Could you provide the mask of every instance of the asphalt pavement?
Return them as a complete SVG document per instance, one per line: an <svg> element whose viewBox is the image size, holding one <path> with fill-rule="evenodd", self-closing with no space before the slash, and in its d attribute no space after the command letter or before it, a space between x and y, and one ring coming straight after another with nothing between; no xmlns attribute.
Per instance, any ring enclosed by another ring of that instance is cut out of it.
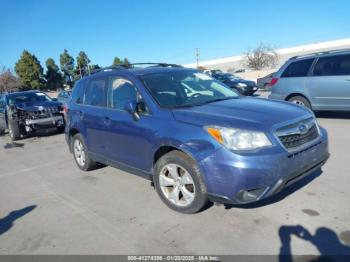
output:
<svg viewBox="0 0 350 262"><path fill-rule="evenodd" d="M319 116L319 123L329 131L331 156L321 173L316 172L273 198L254 205L237 207L231 206L213 205L199 214L187 215L174 212L163 204L148 181L141 178L113 168L106 167L86 173L79 170L67 148L63 134L30 137L12 144L8 136L0 136L0 254L218 254L278 254L282 252L286 254L323 254L345 252L350 252L350 192L349 188L350 182L350 114L342 113L325 113Z"/></svg>

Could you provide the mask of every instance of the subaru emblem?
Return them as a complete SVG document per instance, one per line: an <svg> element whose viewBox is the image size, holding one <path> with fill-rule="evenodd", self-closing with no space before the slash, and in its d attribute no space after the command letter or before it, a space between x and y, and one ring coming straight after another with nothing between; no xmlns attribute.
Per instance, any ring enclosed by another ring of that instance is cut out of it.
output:
<svg viewBox="0 0 350 262"><path fill-rule="evenodd" d="M300 124L298 127L300 133L303 134L307 133L308 129L308 126L305 124Z"/></svg>

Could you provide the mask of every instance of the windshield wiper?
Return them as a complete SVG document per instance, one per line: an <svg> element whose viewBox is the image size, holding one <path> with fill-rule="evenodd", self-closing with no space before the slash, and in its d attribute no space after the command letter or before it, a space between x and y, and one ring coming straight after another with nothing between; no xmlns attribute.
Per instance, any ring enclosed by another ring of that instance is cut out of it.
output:
<svg viewBox="0 0 350 262"><path fill-rule="evenodd" d="M214 102L222 101L227 100L240 98L238 96L236 97L232 97L220 98L207 101L202 102L202 103L186 104L173 107L171 108L173 109L190 108L190 107L201 106L205 104L208 104Z"/></svg>
<svg viewBox="0 0 350 262"><path fill-rule="evenodd" d="M232 97L220 98L211 100L205 101L201 103L195 105L202 105L211 103L216 102L227 100L234 99L238 98L238 96L236 97Z"/></svg>

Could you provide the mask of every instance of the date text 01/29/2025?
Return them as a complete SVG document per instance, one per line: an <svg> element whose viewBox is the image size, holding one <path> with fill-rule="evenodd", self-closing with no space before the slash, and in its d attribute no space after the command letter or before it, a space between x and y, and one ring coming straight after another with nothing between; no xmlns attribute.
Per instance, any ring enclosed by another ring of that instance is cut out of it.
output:
<svg viewBox="0 0 350 262"><path fill-rule="evenodd" d="M156 255L152 256L153 255L140 255L138 256L128 256L127 259L129 261L219 261L219 258L216 256L201 255L193 256L170 255L164 256L160 255Z"/></svg>

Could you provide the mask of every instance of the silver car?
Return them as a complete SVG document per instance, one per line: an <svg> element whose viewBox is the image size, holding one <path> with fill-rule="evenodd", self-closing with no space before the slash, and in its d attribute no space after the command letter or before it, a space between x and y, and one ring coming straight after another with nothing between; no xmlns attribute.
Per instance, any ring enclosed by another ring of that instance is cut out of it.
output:
<svg viewBox="0 0 350 262"><path fill-rule="evenodd" d="M337 50L320 53L293 57L286 62L275 75L270 84L272 85L272 92L268 98L272 99L288 101L305 106L315 111L329 110L332 111L350 111L350 50Z"/></svg>

